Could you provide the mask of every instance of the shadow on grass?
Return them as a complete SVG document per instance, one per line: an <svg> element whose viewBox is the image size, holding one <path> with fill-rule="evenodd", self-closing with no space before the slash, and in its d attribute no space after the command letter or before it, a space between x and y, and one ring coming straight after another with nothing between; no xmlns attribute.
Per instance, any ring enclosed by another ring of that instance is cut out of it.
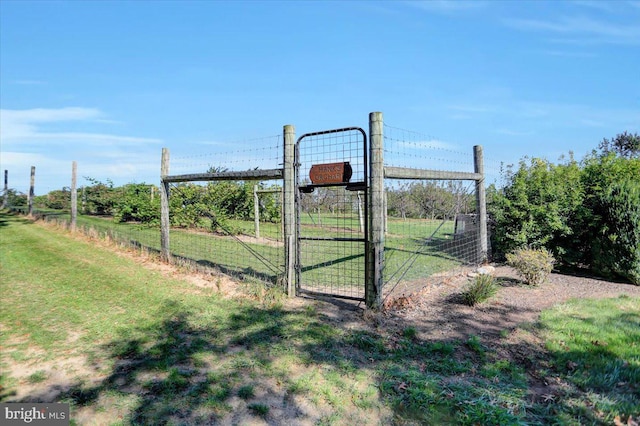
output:
<svg viewBox="0 0 640 426"><path fill-rule="evenodd" d="M157 315L158 321L154 326L140 329L130 329L118 340L107 343L100 348L98 357L111 367L107 376L91 383L76 383L65 389L47 389L16 402L44 402L57 392L56 401L71 403L74 410L89 407L98 412L105 397L115 398L131 408L126 413L126 422L134 424L217 424L224 416L233 416L232 424L242 424L254 416L267 418L273 425L290 418L304 420L305 414L291 396L295 387L289 376L288 365L273 364L281 353L291 352L307 363L331 362L340 359L335 350L340 340L333 329L316 321L306 323L299 313L251 306L242 307L216 324L201 325L187 307L174 303L166 305ZM259 398L246 400L239 396L247 386L256 387L260 392ZM101 376L100 368L96 367L96 376Z"/></svg>
<svg viewBox="0 0 640 426"><path fill-rule="evenodd" d="M556 353L547 372L540 366L549 361L537 342L522 340L513 343L506 341L498 348L488 346L478 335L499 332L516 321L518 312L496 309L493 324L482 323L472 312L462 315L444 306L443 322L411 322L398 318L396 327L385 332L322 316L308 308L292 309L262 307L254 304L231 304L233 311L203 320L203 313L172 301L156 313L157 320L151 327L128 327L119 338L102 346L95 357L110 367L105 374L97 367L95 380L75 383L59 391L55 400L72 403L72 413L86 408L96 413L107 410L109 414L122 415L124 424L244 424L262 420L268 424L318 423L333 421L352 424L374 419L385 424L534 424L565 423L611 424L614 414L630 415L613 406L603 418L592 402L576 405L576 399L617 397L621 393L631 403L638 403L638 367L625 365L607 346L594 346L604 371L615 364L629 369L625 385L612 390L600 384L571 382L589 372L587 362L568 371L565 360L592 359L586 351ZM437 339L437 327L447 326L447 322L460 329L459 339L455 341ZM367 372L376 390L372 393L355 390L360 372ZM637 325L637 314L622 313L615 317L616 324ZM22 402L48 402L43 395L52 395L50 388L31 395ZM362 419L347 413L342 398L362 409ZM571 388L550 386L552 375L573 383ZM417 327L435 337L429 340L417 338ZM334 309L338 314L350 307L337 304ZM309 406L315 398L323 401L310 410ZM389 407L391 414L384 418L382 407ZM355 307L350 316L359 317ZM630 339L640 338L637 332Z"/></svg>

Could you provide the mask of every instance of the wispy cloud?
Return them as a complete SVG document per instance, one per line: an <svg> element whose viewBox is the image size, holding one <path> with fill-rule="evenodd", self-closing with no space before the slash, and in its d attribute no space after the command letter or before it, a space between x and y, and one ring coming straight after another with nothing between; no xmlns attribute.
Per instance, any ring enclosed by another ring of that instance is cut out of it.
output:
<svg viewBox="0 0 640 426"><path fill-rule="evenodd" d="M10 170L10 186L24 192L28 186L28 171L31 166L37 166L37 193L44 193L67 184L70 178L71 161L78 160L78 175L83 176L90 176L100 180L111 179L115 182L148 181L156 180L159 170L159 151L157 145L161 139L109 133L110 126L119 122L110 120L100 109L76 107L54 109L39 108L23 110L0 110L0 160L1 168Z"/></svg>
<svg viewBox="0 0 640 426"><path fill-rule="evenodd" d="M555 37L551 41L592 44L594 43L607 44L640 44L640 26L636 25L608 22L584 16L566 16L553 20L525 19L508 19L504 20L504 24L515 29L523 31L532 31L550 34Z"/></svg>
<svg viewBox="0 0 640 426"><path fill-rule="evenodd" d="M437 139L429 139L431 140L411 141L401 141L397 143L397 146L405 147L414 149L425 150L443 150L454 151L459 149L458 145L452 143Z"/></svg>
<svg viewBox="0 0 640 426"><path fill-rule="evenodd" d="M99 143L160 143L160 139L117 135L105 133L77 132L46 132L41 129L42 124L74 122L113 123L113 121L105 119L103 114L99 109L76 107L69 107L57 109L45 109L41 108L25 110L0 110L0 139L4 143L19 142L43 142L49 144L70 141L81 141Z"/></svg>
<svg viewBox="0 0 640 426"><path fill-rule="evenodd" d="M543 50L537 51L537 53L550 56L569 58L584 59L597 58L595 57L599 56L594 53L590 52L582 52L562 50L552 50Z"/></svg>
<svg viewBox="0 0 640 426"><path fill-rule="evenodd" d="M427 1L406 1L402 3L428 12L451 13L475 10L487 7L490 3L490 2L479 0L471 1L473 0L431 0Z"/></svg>

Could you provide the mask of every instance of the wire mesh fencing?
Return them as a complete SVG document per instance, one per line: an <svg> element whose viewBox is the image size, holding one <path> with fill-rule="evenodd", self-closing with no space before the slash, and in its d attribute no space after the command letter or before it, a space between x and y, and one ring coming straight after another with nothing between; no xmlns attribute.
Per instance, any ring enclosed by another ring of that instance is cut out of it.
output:
<svg viewBox="0 0 640 426"><path fill-rule="evenodd" d="M170 237L170 253L176 259L185 260L198 266L216 270L241 280L254 279L275 284L281 279L284 271L284 248L282 222L282 180L254 180L249 177L249 172L264 169L282 168L282 136L278 135L237 143L251 148L212 154L203 154L171 158L171 175L178 175L199 173L211 175L209 179L171 183L169 205L171 226ZM235 178L220 177L230 172L238 172ZM247 178L241 177L247 171Z"/></svg>
<svg viewBox="0 0 640 426"><path fill-rule="evenodd" d="M465 152L432 136L384 125L384 158L385 168L400 168L408 177L401 179L385 178L385 247L383 277L385 298L411 293L428 283L430 279L437 279L460 272L466 266L475 265L482 261L483 252L480 242L479 221L477 205L476 181L471 179L476 165L473 151Z"/></svg>
<svg viewBox="0 0 640 426"><path fill-rule="evenodd" d="M367 228L367 176L366 135L360 128L347 128L307 134L300 137L297 146L297 240L297 259L296 266L298 291L362 300L365 292L365 260Z"/></svg>

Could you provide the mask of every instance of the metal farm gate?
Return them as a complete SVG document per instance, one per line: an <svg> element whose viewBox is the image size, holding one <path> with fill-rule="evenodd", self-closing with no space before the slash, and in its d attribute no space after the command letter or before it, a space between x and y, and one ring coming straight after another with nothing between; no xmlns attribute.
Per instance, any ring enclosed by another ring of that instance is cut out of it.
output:
<svg viewBox="0 0 640 426"><path fill-rule="evenodd" d="M297 140L295 155L296 177L296 227L297 249L295 265L297 292L361 300L365 299L366 254L368 249L368 183L367 138L364 130L357 127L345 128L304 134Z"/></svg>

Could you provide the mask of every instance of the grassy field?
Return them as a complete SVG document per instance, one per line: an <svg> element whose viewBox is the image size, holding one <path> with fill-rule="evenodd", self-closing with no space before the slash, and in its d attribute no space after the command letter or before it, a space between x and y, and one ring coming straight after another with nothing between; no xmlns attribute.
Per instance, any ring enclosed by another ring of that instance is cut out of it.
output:
<svg viewBox="0 0 640 426"><path fill-rule="evenodd" d="M323 314L322 302L278 302L278 298L222 298L214 286L201 288L155 268L143 268L140 263L149 261L121 255L101 244L69 236L66 232L3 213L0 217L1 254L0 339L1 348L1 401L58 401L71 403L73 424L349 424L612 424L615 418L640 415L639 378L640 300L628 298L600 301L577 301L546 312L536 330L547 338L548 354L531 351L531 359L541 358L548 374L563 383L563 391L545 401L532 401L527 397L532 381L524 367L482 344L475 335L464 341L421 341L411 326L377 330L362 324L334 320ZM265 294L246 288L248 294Z"/></svg>
<svg viewBox="0 0 640 426"><path fill-rule="evenodd" d="M284 272L284 245L280 223L261 223L261 240L254 239L254 221L228 220L226 225L240 236L234 236L182 229L171 229L171 254L194 261L202 266L213 267L238 279L253 278L274 284ZM458 247L456 252L448 251L441 246L442 242L452 243L453 222L449 221L389 218L385 247L385 259L384 280L392 286L402 280L413 281L455 268L460 265L467 249L463 244ZM303 241L301 245L301 281L305 289L357 297L364 297L364 243ZM161 250L159 228L132 223L114 223L110 218L80 215L76 224L88 234L108 235L115 240L157 251ZM336 237L363 238L359 220L349 215L324 213L311 215L301 214L301 234L306 237ZM46 211L47 216L67 223L70 219L68 214L56 211Z"/></svg>

